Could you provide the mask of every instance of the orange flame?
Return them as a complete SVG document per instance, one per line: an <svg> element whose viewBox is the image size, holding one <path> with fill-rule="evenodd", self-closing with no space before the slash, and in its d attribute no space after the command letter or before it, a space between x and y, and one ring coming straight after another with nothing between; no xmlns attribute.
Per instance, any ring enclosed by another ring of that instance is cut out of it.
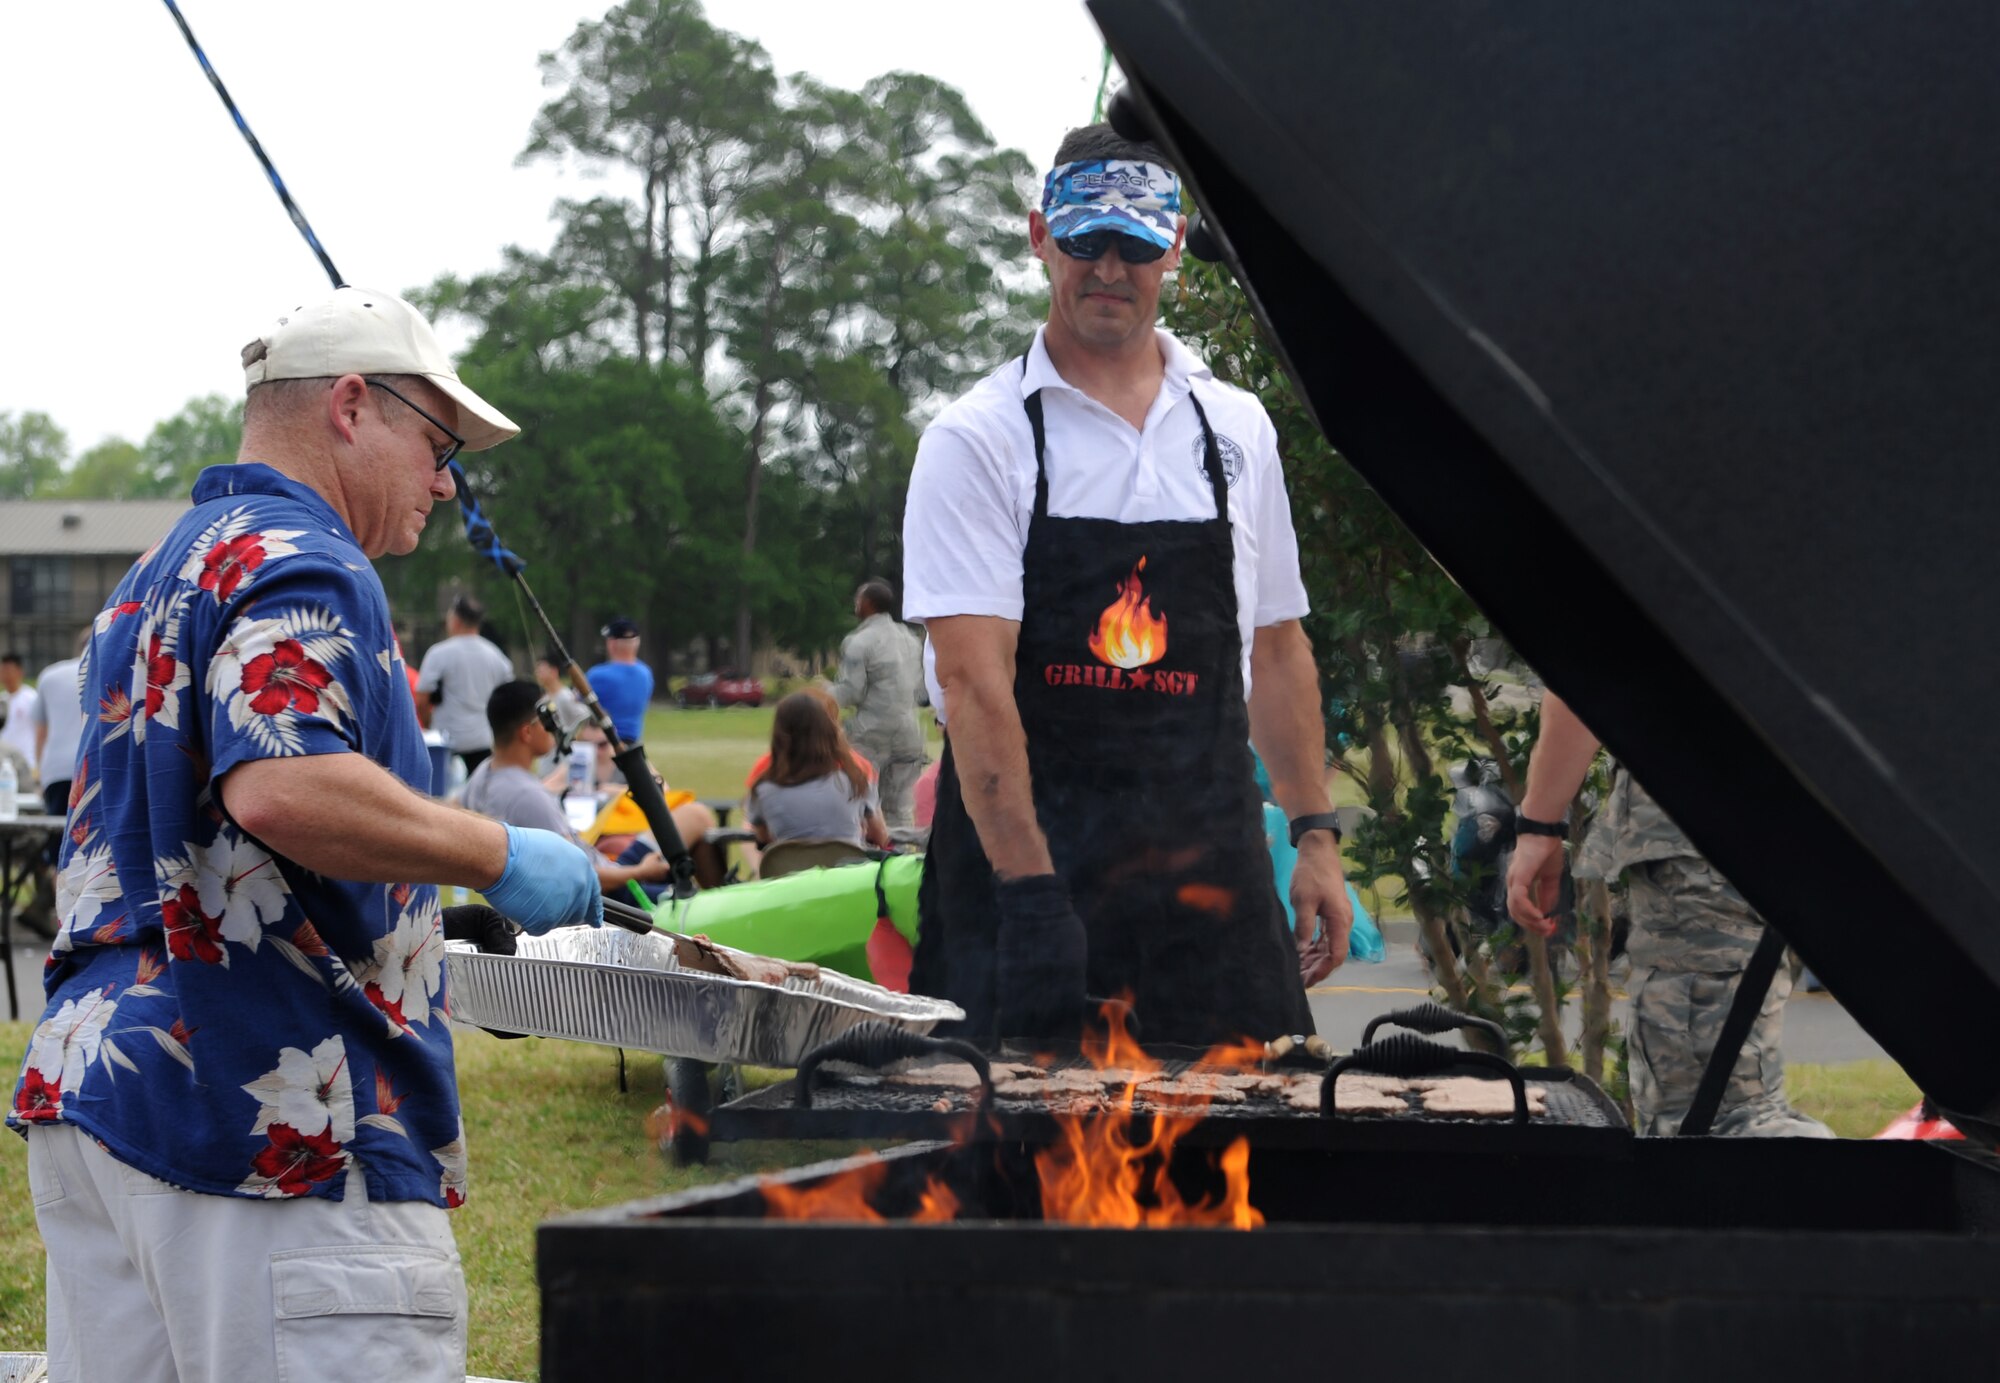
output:
<svg viewBox="0 0 2000 1383"><path fill-rule="evenodd" d="M1136 669L1158 661L1167 652L1167 620L1153 615L1149 597L1145 596L1139 577L1147 562L1142 555L1127 579L1119 583L1119 598L1104 610L1096 629L1089 638L1090 652L1102 663L1123 669Z"/></svg>
<svg viewBox="0 0 2000 1383"><path fill-rule="evenodd" d="M877 1161L838 1174L812 1185L794 1186L769 1178L759 1187L766 1201L766 1219L875 1223L888 1218L874 1204L888 1175L889 1164ZM917 1209L906 1218L913 1223L944 1223L956 1219L961 1204L957 1196L934 1172L919 1192Z"/></svg>
<svg viewBox="0 0 2000 1383"><path fill-rule="evenodd" d="M796 1187L774 1180L766 1181L761 1188L767 1207L767 1219L820 1220L880 1222L886 1217L870 1203L870 1198L887 1176L888 1164L874 1162L832 1177L811 1186Z"/></svg>
<svg viewBox="0 0 2000 1383"><path fill-rule="evenodd" d="M1170 1176L1179 1140L1206 1116L1212 1097L1200 1092L1197 1078L1179 1093L1148 1091L1144 1133L1139 1132L1133 1106L1140 1086L1166 1073L1126 1029L1126 1005L1106 1004L1103 1029L1086 1035L1081 1051L1096 1070L1117 1071L1122 1079L1108 1111L1083 1115L1057 1113L1058 1141L1034 1154L1044 1221L1110 1227L1205 1226L1250 1229L1262 1226L1266 1217L1249 1201L1249 1143L1239 1136L1211 1160L1225 1183L1220 1194L1189 1200ZM872 1162L804 1187L767 1179L761 1186L768 1218L876 1223L888 1218L877 1205L889 1173L888 1163ZM921 1189L910 1223L940 1223L957 1219L962 1203L935 1172ZM1263 1044L1247 1040L1211 1048L1193 1070L1244 1071L1255 1068L1264 1056ZM975 1129L971 1120L954 1131L954 1143L966 1143Z"/></svg>
<svg viewBox="0 0 2000 1383"><path fill-rule="evenodd" d="M1093 1116L1057 1115L1060 1140L1035 1155L1045 1221L1118 1227L1215 1226L1248 1229L1262 1226L1266 1219L1249 1201L1249 1142L1239 1136L1225 1149L1218 1162L1226 1184L1220 1199L1187 1200L1169 1175L1177 1142L1205 1116L1212 1097L1196 1093L1162 1098L1178 1112L1152 1114L1145 1135L1136 1134L1132 1109L1137 1088L1164 1069L1126 1031L1123 1005L1105 1005L1106 1029L1085 1039L1083 1053L1097 1070L1117 1070L1126 1076L1111 1112ZM1262 1056L1262 1047L1245 1042L1212 1049L1197 1065L1241 1069Z"/></svg>

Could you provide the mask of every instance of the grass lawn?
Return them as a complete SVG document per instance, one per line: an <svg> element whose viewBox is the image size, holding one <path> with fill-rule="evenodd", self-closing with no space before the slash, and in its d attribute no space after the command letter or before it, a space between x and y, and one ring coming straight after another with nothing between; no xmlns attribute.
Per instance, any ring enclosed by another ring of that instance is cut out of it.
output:
<svg viewBox="0 0 2000 1383"><path fill-rule="evenodd" d="M769 749L774 706L768 701L764 706L683 710L658 702L647 712L644 735L649 760L672 787L689 790L704 798L741 799L751 765ZM929 708L918 711L933 759L941 753L942 741Z"/></svg>
<svg viewBox="0 0 2000 1383"><path fill-rule="evenodd" d="M537 1371L539 1301L534 1278L534 1226L550 1216L845 1154L858 1145L818 1143L718 1145L710 1167L677 1169L657 1152L645 1129L646 1115L660 1103L660 1060L644 1053L627 1053L630 1092L618 1093L616 1052L607 1048L532 1039L504 1042L477 1031L461 1029L455 1035L463 1110L471 1156L470 1199L450 1217L464 1263L472 1304L469 1364L470 1372L505 1379L533 1379ZM0 1138L0 1352L41 1350L43 1342L43 1254L26 1188L26 1143L11 1133ZM0 1023L0 1068L11 1082L23 1055L31 1023Z"/></svg>
<svg viewBox="0 0 2000 1383"><path fill-rule="evenodd" d="M615 1054L609 1049L552 1041L500 1041L480 1032L458 1033L458 1066L471 1159L471 1198L452 1218L473 1300L470 1365L472 1372L513 1380L536 1376L539 1299L534 1279L533 1232L537 1222L555 1215L836 1155L853 1145L767 1143L717 1146L715 1162L703 1169L676 1169L658 1154L645 1130L646 1115L659 1103L659 1060L628 1053L631 1092L618 1093ZM0 1138L0 1350L39 1350L42 1342L42 1252L26 1190L25 1143L12 1136ZM1794 1102L1847 1137L1867 1137L1918 1099L1917 1090L1892 1062L1875 1061L1831 1066L1792 1066L1789 1075ZM0 1024L0 1071L17 1071L29 1031L29 1023Z"/></svg>

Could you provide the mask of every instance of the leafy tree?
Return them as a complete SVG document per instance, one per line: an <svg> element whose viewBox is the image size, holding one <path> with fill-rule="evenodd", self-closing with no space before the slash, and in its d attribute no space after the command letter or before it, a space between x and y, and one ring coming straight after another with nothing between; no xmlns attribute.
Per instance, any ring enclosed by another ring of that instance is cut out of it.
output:
<svg viewBox="0 0 2000 1383"><path fill-rule="evenodd" d="M861 175L833 189L863 231L853 257L860 298L839 324L836 341L813 361L801 394L808 407L814 472L829 492L828 514L834 529L860 558L862 573L900 580L902 510L922 418L1016 350L1033 329L1006 270L1025 259L1026 185L1033 168L1019 151L998 149L959 92L929 76L898 72L873 79L862 88L847 152Z"/></svg>
<svg viewBox="0 0 2000 1383"><path fill-rule="evenodd" d="M766 467L782 447L788 413L795 442L810 364L830 349L839 325L855 311L861 292L857 256L863 243L860 222L839 207L839 194L864 176L848 134L865 116L855 95L799 79L789 108L770 117L761 132L760 178L740 201L745 223L724 289L731 306L723 341L738 375L737 396L748 412L742 475L740 567L732 647L740 662L752 648L761 501Z"/></svg>
<svg viewBox="0 0 2000 1383"><path fill-rule="evenodd" d="M819 647L847 619L851 587L869 574L899 578L902 500L922 418L1028 334L1005 266L1019 255L1028 164L1017 152L997 150L958 92L930 77L894 72L848 92L801 77L779 83L761 47L709 25L696 0L629 0L577 28L541 65L553 95L537 116L521 158L567 161L610 182L597 196L557 204L558 231L546 253L511 247L500 270L470 279L441 278L424 297L434 310L462 312L480 325L472 358L533 398L544 374L581 389L581 379L630 361L649 368L670 360L693 391L716 401L710 423L737 448L729 464L673 475L689 508L681 545L706 554L700 563L674 562L678 587L698 595L673 602L675 635L728 641L737 660L748 658L759 629L801 649Z"/></svg>
<svg viewBox="0 0 2000 1383"><path fill-rule="evenodd" d="M574 158L590 166L623 169L637 180L637 199L615 195L559 205L559 253L591 260L620 297L635 350L642 362L676 353L700 381L714 337L711 296L727 258L727 231L732 205L753 168L753 134L768 112L776 84L762 47L709 26L695 0L630 0L598 20L581 23L561 48L542 57L543 82L560 91L538 114L522 158Z"/></svg>
<svg viewBox="0 0 2000 1383"><path fill-rule="evenodd" d="M187 495L200 471L210 465L229 464L237 460L242 440L242 401L212 394L190 400L179 412L155 425L141 448L144 460L139 497L171 497Z"/></svg>
<svg viewBox="0 0 2000 1383"><path fill-rule="evenodd" d="M46 498L59 484L68 452L67 435L47 414L35 411L16 413L0 411L0 499Z"/></svg>
<svg viewBox="0 0 2000 1383"><path fill-rule="evenodd" d="M1313 608L1306 622L1320 669L1328 736L1338 766L1358 780L1374 816L1357 831L1346 852L1356 884L1390 883L1418 921L1421 944L1442 997L1454 1007L1502 1020L1519 1048L1540 1044L1552 1066L1569 1061L1559 1017L1571 991L1557 974L1540 939L1505 928L1498 937L1477 937L1467 923L1467 882L1452 877L1449 847L1452 788L1439 765L1475 755L1493 759L1517 800L1536 721L1533 713L1510 718L1494 708L1489 689L1471 667L1471 644L1491 633L1485 619L1351 467L1327 443L1265 338L1240 289L1221 269L1189 260L1167 300L1169 325L1200 346L1217 376L1255 393L1273 418L1301 543L1301 568ZM1600 1078L1605 1049L1616 1044L1609 1024L1608 933L1601 908L1583 918L1581 938L1586 1072ZM1531 994L1512 994L1498 959L1518 947L1526 950Z"/></svg>
<svg viewBox="0 0 2000 1383"><path fill-rule="evenodd" d="M81 454L56 486L59 497L79 499L122 499L144 497L148 492L145 457L140 448L121 438L109 438Z"/></svg>
<svg viewBox="0 0 2000 1383"><path fill-rule="evenodd" d="M582 368L545 365L535 350L489 332L476 341L459 368L467 382L523 426L522 435L499 449L463 457L469 481L504 543L528 562L531 584L575 653L588 662L604 618L628 613L663 644L700 634L702 602L715 599L714 577L730 547L729 535L700 522L701 509L714 503L717 477L726 477L740 442L680 367L615 356ZM454 514L437 510L417 554L383 569L392 597L402 610L434 612L447 584L465 584L478 591L521 652L540 651L541 628L515 612L512 583L469 548Z"/></svg>

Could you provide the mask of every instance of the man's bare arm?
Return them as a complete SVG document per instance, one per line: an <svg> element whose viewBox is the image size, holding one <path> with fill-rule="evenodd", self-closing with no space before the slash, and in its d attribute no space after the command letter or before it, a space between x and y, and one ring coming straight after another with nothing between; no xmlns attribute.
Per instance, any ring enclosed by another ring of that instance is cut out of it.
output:
<svg viewBox="0 0 2000 1383"><path fill-rule="evenodd" d="M948 726L948 733L964 802L990 863L1003 880L1053 873L1052 858L1034 810L1025 735L1013 690L1019 622L998 617L964 615L927 620Z"/></svg>
<svg viewBox="0 0 2000 1383"><path fill-rule="evenodd" d="M420 795L364 756L350 752L252 760L230 770L218 785L223 804L236 823L276 853L327 877L357 882L423 882L483 889L495 884L507 866L508 840L501 823L452 808Z"/></svg>
<svg viewBox="0 0 2000 1383"><path fill-rule="evenodd" d="M1541 706L1539 734L1531 754L1527 785L1518 810L1534 821L1559 821L1577 794L1601 745L1597 738L1553 691L1545 693Z"/></svg>
<svg viewBox="0 0 2000 1383"><path fill-rule="evenodd" d="M1256 628L1251 652L1252 683L1249 707L1252 740L1271 780L1274 799L1288 818L1332 811L1326 786L1325 736L1317 669L1309 639L1297 619ZM1296 938L1303 947L1323 925L1336 966L1346 959L1352 915L1338 842L1329 831L1312 831L1301 839L1290 888Z"/></svg>
<svg viewBox="0 0 2000 1383"><path fill-rule="evenodd" d="M1274 799L1290 818L1333 810L1326 786L1325 734L1318 674L1309 638L1297 619L1256 628L1251 653L1252 685L1248 706L1252 740L1271 780Z"/></svg>
<svg viewBox="0 0 2000 1383"><path fill-rule="evenodd" d="M1527 785L1518 811L1536 822L1560 820L1579 790L1600 746L1595 736L1554 692L1547 692L1542 702L1539 734L1531 755ZM1522 926L1545 937L1554 933L1564 855L1562 839L1546 835L1520 834L1506 879L1509 914Z"/></svg>

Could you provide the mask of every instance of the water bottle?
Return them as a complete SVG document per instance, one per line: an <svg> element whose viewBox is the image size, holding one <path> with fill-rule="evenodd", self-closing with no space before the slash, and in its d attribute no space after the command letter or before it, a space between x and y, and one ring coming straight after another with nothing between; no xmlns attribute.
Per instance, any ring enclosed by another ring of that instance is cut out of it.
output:
<svg viewBox="0 0 2000 1383"><path fill-rule="evenodd" d="M572 745L568 758L566 795L594 796L594 784L596 753L594 743L580 741Z"/></svg>
<svg viewBox="0 0 2000 1383"><path fill-rule="evenodd" d="M0 822L15 821L19 814L19 780L11 756L0 756Z"/></svg>

